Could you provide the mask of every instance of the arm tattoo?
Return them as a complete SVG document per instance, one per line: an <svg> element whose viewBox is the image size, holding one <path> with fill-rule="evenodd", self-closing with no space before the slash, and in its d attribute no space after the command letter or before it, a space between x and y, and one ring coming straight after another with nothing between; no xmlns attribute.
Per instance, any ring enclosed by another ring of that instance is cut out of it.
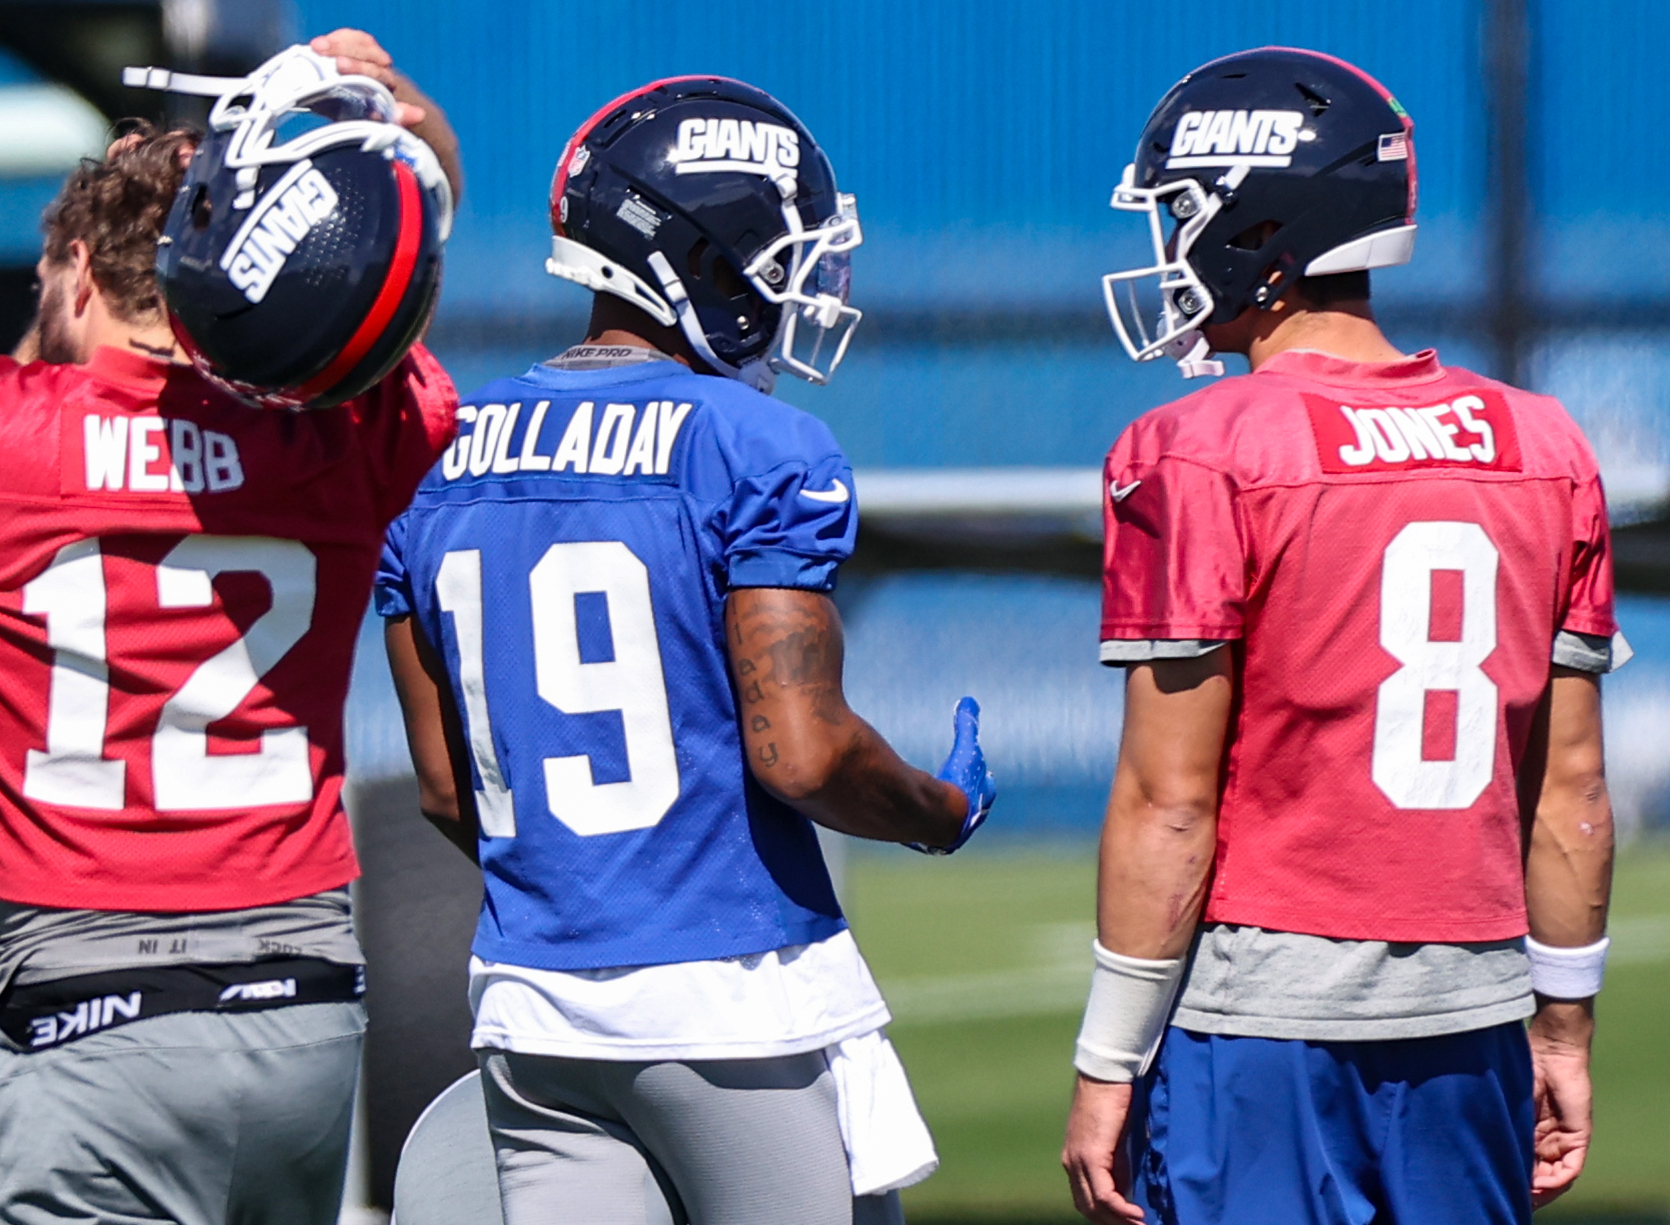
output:
<svg viewBox="0 0 1670 1225"><path fill-rule="evenodd" d="M843 728L851 718L842 689L843 641L838 615L826 599L801 592L751 592L731 618L729 635L739 696L747 715L745 726L755 735L774 728L775 711L770 719L760 710L771 700L788 699L820 723Z"/></svg>
<svg viewBox="0 0 1670 1225"><path fill-rule="evenodd" d="M841 662L840 651L827 624L803 629L797 629L770 643L767 648L772 662L771 678L779 685L827 685L833 672L838 676Z"/></svg>

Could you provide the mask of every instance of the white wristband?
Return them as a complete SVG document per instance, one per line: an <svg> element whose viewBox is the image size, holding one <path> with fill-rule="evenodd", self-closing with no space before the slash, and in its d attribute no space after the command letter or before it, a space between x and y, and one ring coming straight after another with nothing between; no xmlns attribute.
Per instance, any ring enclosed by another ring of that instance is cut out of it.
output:
<svg viewBox="0 0 1670 1225"><path fill-rule="evenodd" d="M1099 1080L1128 1084L1146 1071L1157 1049L1184 973L1185 959L1145 960L1113 953L1093 940L1095 968L1073 1063L1079 1072Z"/></svg>
<svg viewBox="0 0 1670 1225"><path fill-rule="evenodd" d="M1537 994L1557 1000L1585 1000L1597 995L1601 989L1610 939L1605 937L1591 945L1577 948L1546 946L1527 935L1525 948L1529 959L1532 988Z"/></svg>

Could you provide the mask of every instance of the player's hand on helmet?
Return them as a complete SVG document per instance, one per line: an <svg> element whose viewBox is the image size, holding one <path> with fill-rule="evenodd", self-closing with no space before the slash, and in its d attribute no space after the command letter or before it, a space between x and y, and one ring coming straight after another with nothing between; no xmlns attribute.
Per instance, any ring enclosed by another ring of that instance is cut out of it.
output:
<svg viewBox="0 0 1670 1225"><path fill-rule="evenodd" d="M1077 1079L1061 1157L1076 1208L1084 1217L1101 1225L1125 1225L1146 1220L1142 1209L1127 1198L1131 1180L1120 1142L1129 1117L1133 1085L1104 1082L1080 1075Z"/></svg>
<svg viewBox="0 0 1670 1225"><path fill-rule="evenodd" d="M979 705L973 698L964 696L958 703L954 713L954 743L949 756L937 774L938 778L960 788L969 806L956 839L945 846L931 846L921 843L908 843L912 848L930 854L950 854L964 845L985 820L995 799L996 787L978 741L979 723Z"/></svg>
<svg viewBox="0 0 1670 1225"><path fill-rule="evenodd" d="M386 86L397 100L397 121L430 145L439 159L451 187L454 205L462 198L463 178L457 138L441 109L419 89L409 77L394 68L392 58L367 31L343 28L311 40L309 45L316 54L335 57L338 71L347 74L366 76Z"/></svg>
<svg viewBox="0 0 1670 1225"><path fill-rule="evenodd" d="M366 76L386 86L395 96L399 105L398 121L407 128L416 128L428 116L424 106L405 100L413 92L406 77L394 70L392 58L369 32L350 28L342 28L310 40L310 47L316 54L335 57L338 71L346 75Z"/></svg>

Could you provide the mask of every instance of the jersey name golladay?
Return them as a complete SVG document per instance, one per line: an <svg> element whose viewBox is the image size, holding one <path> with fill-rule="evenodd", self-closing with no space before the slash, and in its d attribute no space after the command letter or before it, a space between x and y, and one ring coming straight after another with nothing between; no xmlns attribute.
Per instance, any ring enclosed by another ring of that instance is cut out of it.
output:
<svg viewBox="0 0 1670 1225"><path fill-rule="evenodd" d="M1177 122L1167 163L1167 169L1240 165L1272 167L1288 167L1291 163L1291 156L1302 136L1304 115L1297 111L1261 110L1218 110L1185 113Z"/></svg>
<svg viewBox="0 0 1670 1225"><path fill-rule="evenodd" d="M640 406L633 403L582 401L569 416L553 451L543 439L550 399L467 405L458 408L459 436L443 457L440 470L447 481L486 475L541 472L612 476L667 476L674 445L693 404L654 399ZM528 417L519 448L511 446L526 404Z"/></svg>

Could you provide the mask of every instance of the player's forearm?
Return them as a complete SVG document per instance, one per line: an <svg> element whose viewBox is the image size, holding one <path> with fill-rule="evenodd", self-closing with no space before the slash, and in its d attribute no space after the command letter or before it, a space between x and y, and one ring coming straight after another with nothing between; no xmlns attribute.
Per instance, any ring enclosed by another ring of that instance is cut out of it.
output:
<svg viewBox="0 0 1670 1225"><path fill-rule="evenodd" d="M477 822L465 772L460 783L461 730L449 727L450 694L446 692L444 672L413 617L390 617L385 623L385 647L408 738L408 743L418 784L420 812L435 828L473 861L478 863Z"/></svg>
<svg viewBox="0 0 1670 1225"><path fill-rule="evenodd" d="M1185 955L1203 907L1215 853L1221 763L1233 693L1233 663L1226 649L1195 659L1166 661L1132 667L1127 678L1125 727L1101 845L1098 893L1098 932L1103 948L1130 957L1162 961Z"/></svg>
<svg viewBox="0 0 1670 1225"><path fill-rule="evenodd" d="M959 789L905 763L880 734L848 707L842 687L844 641L838 613L826 595L793 589L758 588L733 591L726 606L727 645L738 696L740 725L750 771L763 788L820 824L858 837L945 846L959 835L969 802Z"/></svg>
<svg viewBox="0 0 1670 1225"><path fill-rule="evenodd" d="M421 108L425 117L411 129L433 149L452 190L455 207L461 199L464 180L458 138L443 110L430 98L405 74L396 72L393 93L398 101Z"/></svg>
<svg viewBox="0 0 1670 1225"><path fill-rule="evenodd" d="M1592 785L1545 800L1533 822L1526 862L1526 895L1531 935L1540 942L1559 947L1577 947L1597 942L1605 934L1613 863L1613 835L1611 813L1604 780L1597 778Z"/></svg>
<svg viewBox="0 0 1670 1225"><path fill-rule="evenodd" d="M1101 843L1098 890L1098 938L1106 949L1132 957L1160 960L1181 957L1187 952L1204 906L1216 844L1216 794L1200 797L1195 802L1156 804L1142 796L1137 784L1116 779Z"/></svg>
<svg viewBox="0 0 1670 1225"><path fill-rule="evenodd" d="M1526 895L1531 935L1542 944L1572 949L1592 944L1604 936L1610 893L1614 848L1613 822L1604 771L1598 679L1590 675L1558 669L1550 685L1544 764L1526 851Z"/></svg>
<svg viewBox="0 0 1670 1225"><path fill-rule="evenodd" d="M819 767L778 774L777 767L790 767L790 758L778 756L774 766L766 766L758 752L750 760L759 764L753 771L761 785L820 825L860 838L944 846L956 839L967 811L967 799L957 787L906 764L876 731L849 710L837 744L811 750L806 756L824 763Z"/></svg>

